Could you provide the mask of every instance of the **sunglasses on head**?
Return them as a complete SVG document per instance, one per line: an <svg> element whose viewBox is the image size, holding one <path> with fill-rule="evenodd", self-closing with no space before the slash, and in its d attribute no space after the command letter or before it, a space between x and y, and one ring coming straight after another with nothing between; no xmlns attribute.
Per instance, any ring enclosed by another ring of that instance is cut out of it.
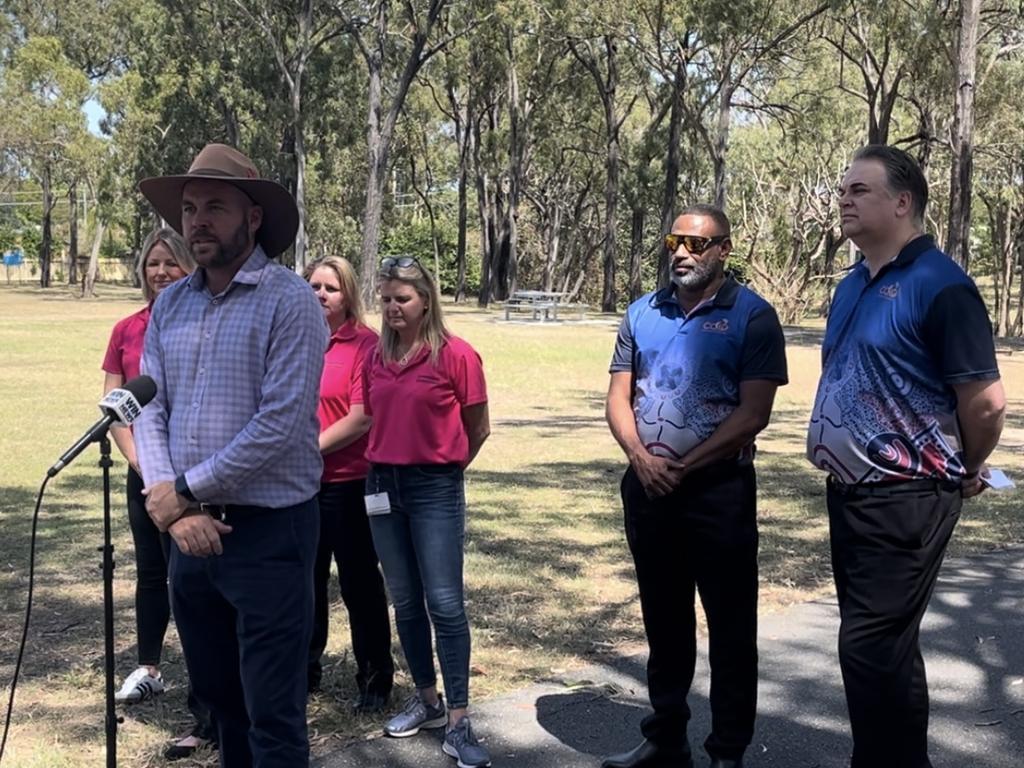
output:
<svg viewBox="0 0 1024 768"><path fill-rule="evenodd" d="M667 250L671 253L675 253L681 245L685 246L686 250L693 255L699 255L715 245L718 245L729 239L729 235L724 235L712 237L711 238L691 235L682 235L670 233L664 236L664 243Z"/></svg>
<svg viewBox="0 0 1024 768"><path fill-rule="evenodd" d="M422 271L422 267L416 258L411 256L402 256L400 257L386 257L381 259L379 265L379 271L384 274L391 274L397 269L415 267Z"/></svg>

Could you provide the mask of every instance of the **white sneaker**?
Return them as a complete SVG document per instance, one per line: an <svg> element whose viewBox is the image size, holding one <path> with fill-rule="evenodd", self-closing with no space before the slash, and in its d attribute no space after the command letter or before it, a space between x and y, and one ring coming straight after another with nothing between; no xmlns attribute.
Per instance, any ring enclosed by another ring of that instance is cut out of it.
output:
<svg viewBox="0 0 1024 768"><path fill-rule="evenodd" d="M164 684L159 673L155 677L149 673L148 667L140 666L125 680L120 690L115 693L115 701L119 703L137 703L151 698L164 692Z"/></svg>

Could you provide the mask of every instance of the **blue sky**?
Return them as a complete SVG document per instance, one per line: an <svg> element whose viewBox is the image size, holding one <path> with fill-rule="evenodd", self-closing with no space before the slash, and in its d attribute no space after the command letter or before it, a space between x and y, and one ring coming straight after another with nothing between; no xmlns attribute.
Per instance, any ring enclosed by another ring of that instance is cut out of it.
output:
<svg viewBox="0 0 1024 768"><path fill-rule="evenodd" d="M106 114L98 102L94 99L90 99L84 104L83 109L87 118L89 131L95 135L102 136L99 126L100 121Z"/></svg>

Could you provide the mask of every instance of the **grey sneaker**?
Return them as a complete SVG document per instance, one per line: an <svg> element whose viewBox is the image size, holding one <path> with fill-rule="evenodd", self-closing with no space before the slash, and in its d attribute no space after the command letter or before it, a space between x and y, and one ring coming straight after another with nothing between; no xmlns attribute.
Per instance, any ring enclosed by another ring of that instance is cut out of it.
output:
<svg viewBox="0 0 1024 768"><path fill-rule="evenodd" d="M489 753L479 742L473 732L468 716L463 716L453 727L447 730L442 748L445 754L457 759L459 768L485 768L491 765L491 761Z"/></svg>
<svg viewBox="0 0 1024 768"><path fill-rule="evenodd" d="M392 717L384 726L384 733L389 736L396 737L408 737L417 734L421 728L431 729L443 727L447 722L447 713L443 698L440 694L438 706L431 706L422 700L417 693L409 697L405 703L401 712Z"/></svg>

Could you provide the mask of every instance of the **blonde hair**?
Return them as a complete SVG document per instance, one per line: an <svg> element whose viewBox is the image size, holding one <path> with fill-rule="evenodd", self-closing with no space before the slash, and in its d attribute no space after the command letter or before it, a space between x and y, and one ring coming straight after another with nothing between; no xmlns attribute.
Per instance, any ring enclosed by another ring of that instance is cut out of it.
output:
<svg viewBox="0 0 1024 768"><path fill-rule="evenodd" d="M346 300L348 316L355 319L357 325L365 325L364 311L355 271L351 263L345 258L338 256L324 256L309 263L304 270L303 275L307 282L311 280L313 273L320 268L326 268L332 271L338 279L341 290Z"/></svg>
<svg viewBox="0 0 1024 768"><path fill-rule="evenodd" d="M412 287L425 301L427 305L426 313L420 326L417 340L429 347L431 364L436 364L445 341L451 334L444 321L437 284L428 271L417 263L406 267L393 266L389 269L380 271L378 285L384 282L393 280ZM400 358L397 353L399 342L398 333L388 325L386 319L382 319L379 347L382 359L387 363L395 362Z"/></svg>
<svg viewBox="0 0 1024 768"><path fill-rule="evenodd" d="M157 244L163 244L171 254L178 267L190 275L195 270L196 264L183 238L173 229L165 227L152 231L144 240L136 268L136 274L141 285L144 298L147 302L151 302L155 296L146 279L146 262L151 251Z"/></svg>

